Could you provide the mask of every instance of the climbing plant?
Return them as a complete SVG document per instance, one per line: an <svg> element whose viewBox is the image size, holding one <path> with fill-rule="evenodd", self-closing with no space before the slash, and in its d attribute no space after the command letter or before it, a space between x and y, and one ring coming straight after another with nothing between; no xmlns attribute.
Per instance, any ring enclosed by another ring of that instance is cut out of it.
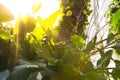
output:
<svg viewBox="0 0 120 80"><path fill-rule="evenodd" d="M59 41L62 40L69 40L71 35L76 34L81 35L79 36L83 36L85 37L84 31L86 28L87 23L88 25L88 16L89 16L91 12L90 7L90 0L81 0L83 1L77 0L61 0L61 7L63 14L63 16L60 22L60 24L58 28L59 31L57 40Z"/></svg>

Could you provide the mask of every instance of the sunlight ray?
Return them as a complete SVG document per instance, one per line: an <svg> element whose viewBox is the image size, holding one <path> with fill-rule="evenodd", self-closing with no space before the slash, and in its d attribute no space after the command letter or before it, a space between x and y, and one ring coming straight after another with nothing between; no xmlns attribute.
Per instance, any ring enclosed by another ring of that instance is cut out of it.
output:
<svg viewBox="0 0 120 80"><path fill-rule="evenodd" d="M28 0L30 1L26 0L10 0L12 1L6 0L1 0L0 3L1 3L8 7L13 13L16 19L19 15L20 15L24 16L28 14L32 14L32 8L34 3L42 3L42 7L41 8L37 14L38 17L38 15L41 16L43 18L45 18L49 16L54 12L60 8L60 2L57 0Z"/></svg>

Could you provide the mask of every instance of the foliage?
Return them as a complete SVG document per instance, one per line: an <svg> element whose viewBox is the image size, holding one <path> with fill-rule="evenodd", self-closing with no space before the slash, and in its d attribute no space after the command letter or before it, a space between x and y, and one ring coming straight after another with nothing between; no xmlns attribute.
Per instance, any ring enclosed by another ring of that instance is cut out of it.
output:
<svg viewBox="0 0 120 80"><path fill-rule="evenodd" d="M61 80L107 80L111 77L116 80L120 80L120 61L113 58L112 55L116 53L120 55L119 46L120 48L119 42L120 44L119 37L119 29L117 25L119 22L119 18L115 17L118 16L119 10L112 15L111 17L112 17L111 21L112 27L109 29L114 31L114 34L113 32L109 34L107 38L101 41L97 42L97 35L95 35L95 36L91 41L87 42L85 36L81 34L83 33L84 35L84 27L87 21L87 17L90 13L89 7L89 0L82 0L84 1L76 0L62 0L61 3L63 11L63 13L59 10L55 12L49 17L44 20L40 17L37 18L37 19L32 16L29 15L24 18L21 15L17 20L14 28L1 25L0 26L0 70L2 70L9 69L10 73L8 77L5 78L8 80ZM98 54L101 56L98 60L96 65L93 65L93 63L90 59L93 55ZM34 5L33 12L34 13L36 13L41 6L41 4L37 4L39 5ZM59 17L63 19L59 22L59 26L57 26L57 31L54 25ZM108 67L112 60L115 64L115 67ZM107 41L107 45L103 46L99 46L99 44L103 44L104 41ZM7 21L5 20L1 21L3 20L0 17L0 22ZM56 34L58 30L58 35L54 35ZM104 49L108 48L108 50L107 51ZM62 34L66 33L65 36ZM61 39L58 39L59 36ZM65 29L65 31L61 31ZM85 7L80 7L83 6ZM80 12L78 11L81 10Z"/></svg>
<svg viewBox="0 0 120 80"><path fill-rule="evenodd" d="M119 0L113 0L113 3L111 3L110 10L107 12L110 12L106 15L110 18L109 23L110 25L111 23L111 26L109 30L110 30L109 33L109 35L107 35L111 38L108 38L107 42L108 40L108 43L114 43L112 46L112 47L115 51L115 54L116 52L119 56L119 49L118 49L120 45L119 46L119 41L120 39L119 38L120 34L119 36L120 31L120 27L119 22L120 18L119 20L120 7L119 4L120 4Z"/></svg>
<svg viewBox="0 0 120 80"><path fill-rule="evenodd" d="M120 9L119 3L120 4L119 0L113 0L112 4L111 2L110 10L109 10L107 15L108 17L109 19L110 17L109 24L111 25L109 31L107 42L108 42L110 49L111 47L118 58L120 54L119 47L120 46L119 43L120 37L119 39L120 34L119 36L120 28L119 21L120 23L119 19L120 21L119 17ZM119 74L119 67L118 69L119 64L119 60L115 59L113 59L113 60L115 64L115 68L113 70L112 68L112 73L111 74L114 79L115 80L119 80L120 78L118 74Z"/></svg>
<svg viewBox="0 0 120 80"><path fill-rule="evenodd" d="M118 15L120 14L120 10L119 10L115 12L112 18L112 23L114 31L119 32L120 31L119 27L120 27L119 23L120 19Z"/></svg>
<svg viewBox="0 0 120 80"><path fill-rule="evenodd" d="M14 66L16 62L16 58L17 54L15 54L16 49L15 44L13 38L10 33L11 33L11 29L10 28L6 28L1 25L0 32L0 69L3 70L7 68L10 68Z"/></svg>

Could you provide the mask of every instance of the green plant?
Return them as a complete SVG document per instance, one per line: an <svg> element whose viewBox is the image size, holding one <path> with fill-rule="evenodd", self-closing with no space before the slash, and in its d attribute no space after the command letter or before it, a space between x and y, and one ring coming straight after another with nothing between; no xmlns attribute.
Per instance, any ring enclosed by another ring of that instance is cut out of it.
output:
<svg viewBox="0 0 120 80"><path fill-rule="evenodd" d="M0 4L0 12L1 10L0 14L0 71L6 69L6 68L10 68L14 66L16 63L16 55L17 57L15 50L16 52L15 48L16 49L15 43L12 36L11 37L12 33L12 28L10 28L6 26L4 27L1 23L2 22L6 22L14 19L14 18L13 14L9 11L9 9L4 6L5 5Z"/></svg>
<svg viewBox="0 0 120 80"><path fill-rule="evenodd" d="M89 7L89 0L84 0L80 2L80 0L63 0L61 1L63 12L63 13L59 10L54 13L49 17L44 20L43 19L39 17L36 19L30 15L25 18L19 17L14 28L4 28L3 25L0 25L0 69L5 68L3 69L9 68L10 72L10 75L5 79L10 80L63 80L107 80L111 78L116 79L114 80L119 80L120 78L119 71L120 73L120 61L116 59L115 60L112 56L116 52L118 56L119 54L119 24L119 16L117 19L118 13L119 15L119 10L113 13L111 13L111 20L110 24L112 24L112 26L109 30L111 31L107 38L98 42L97 41L97 35L95 35L89 42L85 42L87 41L83 32L85 24L87 24L87 17L90 13ZM89 59L94 55L99 53L100 57L98 60L96 65L93 65L93 62ZM56 28L53 27L55 23L59 16L61 16L62 20L60 21L56 32ZM33 8L33 13L37 12L41 5L42 4L40 4ZM112 60L115 64L115 67L108 67ZM58 35L63 38L68 38L66 39L59 39L57 40ZM107 41L107 45L103 46L103 41ZM55 32L56 34L58 30L58 34L56 38ZM62 35L67 32L67 35ZM18 61L14 63L13 61ZM79 9L81 9L80 13ZM109 49L106 51L104 50ZM41 25L36 25L39 24Z"/></svg>

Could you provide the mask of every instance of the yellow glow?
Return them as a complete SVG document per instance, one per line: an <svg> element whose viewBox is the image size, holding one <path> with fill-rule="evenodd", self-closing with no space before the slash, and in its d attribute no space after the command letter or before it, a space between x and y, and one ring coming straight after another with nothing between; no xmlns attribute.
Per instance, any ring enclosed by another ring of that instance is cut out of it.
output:
<svg viewBox="0 0 120 80"><path fill-rule="evenodd" d="M37 14L38 15L39 15L43 18L45 18L49 16L54 12L59 9L60 9L60 2L59 2L56 0L39 0L37 1L41 1L42 5L42 6L40 10Z"/></svg>
<svg viewBox="0 0 120 80"><path fill-rule="evenodd" d="M32 14L32 7L35 1L37 3L41 2L42 4L42 6L38 13L34 15L41 16L43 19L49 16L54 12L60 8L59 3L60 5L60 2L56 0L0 0L0 3L2 3L10 9L13 13L16 19L18 16L19 15L25 16L27 14Z"/></svg>

